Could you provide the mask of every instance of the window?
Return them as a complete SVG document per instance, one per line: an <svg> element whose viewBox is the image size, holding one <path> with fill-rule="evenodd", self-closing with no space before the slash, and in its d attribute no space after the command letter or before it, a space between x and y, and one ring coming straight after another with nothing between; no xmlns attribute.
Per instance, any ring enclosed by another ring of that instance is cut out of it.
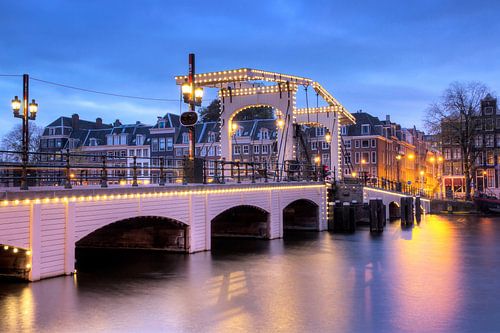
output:
<svg viewBox="0 0 500 333"><path fill-rule="evenodd" d="M496 146L499 147L500 147L500 134L496 134Z"/></svg>
<svg viewBox="0 0 500 333"><path fill-rule="evenodd" d="M160 120L158 123L158 128L165 128L165 120Z"/></svg>
<svg viewBox="0 0 500 333"><path fill-rule="evenodd" d="M145 136L141 134L137 134L139 135L136 135L136 145L138 146L143 145L145 138Z"/></svg>
<svg viewBox="0 0 500 333"><path fill-rule="evenodd" d="M325 134L325 128L323 127L316 127L316 135L317 137L322 136L326 135Z"/></svg>
<svg viewBox="0 0 500 333"><path fill-rule="evenodd" d="M330 163L329 158L329 154L322 154L322 164L324 165L328 165L330 164L329 161Z"/></svg>
<svg viewBox="0 0 500 333"><path fill-rule="evenodd" d="M175 154L177 157L181 157L182 155L183 150L184 149L180 148L175 150Z"/></svg>
<svg viewBox="0 0 500 333"><path fill-rule="evenodd" d="M490 107L485 107L484 110L484 114L487 115L492 115L493 113L493 107L489 106Z"/></svg>
<svg viewBox="0 0 500 333"><path fill-rule="evenodd" d="M451 158L451 149L449 148L445 148L443 154L444 152L444 159L446 160L450 160Z"/></svg>
<svg viewBox="0 0 500 333"><path fill-rule="evenodd" d="M347 149L351 149L351 140L345 140L344 143L345 148Z"/></svg>
<svg viewBox="0 0 500 333"><path fill-rule="evenodd" d="M341 129L341 135L347 135L347 126L342 126Z"/></svg>
<svg viewBox="0 0 500 333"><path fill-rule="evenodd" d="M151 149L153 152L157 152L158 150L158 140L159 139L155 138L151 140Z"/></svg>
<svg viewBox="0 0 500 333"><path fill-rule="evenodd" d="M476 159L476 164L478 165L482 165L483 163L483 152L479 152Z"/></svg>
<svg viewBox="0 0 500 333"><path fill-rule="evenodd" d="M325 150L331 148L328 146L330 146L327 142L323 141L321 142L322 148L323 149Z"/></svg>
<svg viewBox="0 0 500 333"><path fill-rule="evenodd" d="M148 175L149 177L149 164L148 162L144 162L143 165L144 170L143 175L147 177Z"/></svg>
<svg viewBox="0 0 500 333"><path fill-rule="evenodd" d="M492 134L488 134L486 135L485 136L485 146L488 147L494 147L494 135Z"/></svg>
<svg viewBox="0 0 500 333"><path fill-rule="evenodd" d="M120 157L126 157L127 151L125 150L121 150L120 153Z"/></svg>
<svg viewBox="0 0 500 333"><path fill-rule="evenodd" d="M493 151L487 151L486 156L486 163L489 165L494 165L494 155Z"/></svg>
<svg viewBox="0 0 500 333"><path fill-rule="evenodd" d="M260 154L260 145L253 145L253 154Z"/></svg>
<svg viewBox="0 0 500 333"><path fill-rule="evenodd" d="M376 147L376 141L377 140L373 139L371 141L371 147L374 148Z"/></svg>
<svg viewBox="0 0 500 333"><path fill-rule="evenodd" d="M185 133L187 132L183 133L182 134L182 143L184 144L188 144L189 142L189 133Z"/></svg>
<svg viewBox="0 0 500 333"><path fill-rule="evenodd" d="M166 150L168 151L172 151L173 149L173 138L171 137L167 137L166 140Z"/></svg>
<svg viewBox="0 0 500 333"><path fill-rule="evenodd" d="M351 162L351 154L350 152L346 152L344 156L344 163L346 164L350 164Z"/></svg>
<svg viewBox="0 0 500 333"><path fill-rule="evenodd" d="M368 152L362 152L361 158L361 162L366 164L370 163L370 153Z"/></svg>
<svg viewBox="0 0 500 333"><path fill-rule="evenodd" d="M461 159L461 149L459 148L455 148L453 152L453 158L456 159Z"/></svg>
<svg viewBox="0 0 500 333"><path fill-rule="evenodd" d="M165 151L166 141L167 140L163 137L161 138L159 138L159 151Z"/></svg>
<svg viewBox="0 0 500 333"><path fill-rule="evenodd" d="M476 135L474 139L474 143L475 147L482 147L482 136L480 135Z"/></svg>
<svg viewBox="0 0 500 333"><path fill-rule="evenodd" d="M312 141L314 142L311 142L311 149L313 150L317 150L318 145L316 141Z"/></svg>
<svg viewBox="0 0 500 333"><path fill-rule="evenodd" d="M137 157L142 157L142 150L141 149L137 149L136 154Z"/></svg>
<svg viewBox="0 0 500 333"><path fill-rule="evenodd" d="M49 135L55 135L55 129L53 128L49 128Z"/></svg>
<svg viewBox="0 0 500 333"><path fill-rule="evenodd" d="M372 158L371 162L372 164L376 164L377 158L376 159L377 153L374 151L372 151L371 154L371 160Z"/></svg>
<svg viewBox="0 0 500 333"><path fill-rule="evenodd" d="M97 139L95 138L90 138L89 145L92 146L97 146Z"/></svg>
<svg viewBox="0 0 500 333"><path fill-rule="evenodd" d="M494 125L493 120L492 118L487 118L489 119L485 119L485 130L488 131L492 131L494 129Z"/></svg>
<svg viewBox="0 0 500 333"><path fill-rule="evenodd" d="M209 148L208 155L210 156L214 156L215 154L215 146L214 148L213 146Z"/></svg>
<svg viewBox="0 0 500 333"><path fill-rule="evenodd" d="M212 132L210 132L208 136L208 142L211 143L216 141L216 133Z"/></svg>
<svg viewBox="0 0 500 333"><path fill-rule="evenodd" d="M368 124L362 124L361 127L361 134L364 135L370 134L370 125Z"/></svg>
<svg viewBox="0 0 500 333"><path fill-rule="evenodd" d="M369 148L369 140L363 140L361 141L362 145L362 148Z"/></svg>
<svg viewBox="0 0 500 333"><path fill-rule="evenodd" d="M235 136L238 137L242 136L242 131L241 127L238 127L236 131L235 132Z"/></svg>
<svg viewBox="0 0 500 333"><path fill-rule="evenodd" d="M187 148L183 148L183 156L188 156L189 154L189 149Z"/></svg>
<svg viewBox="0 0 500 333"><path fill-rule="evenodd" d="M243 145L243 154L249 154L249 146L247 145Z"/></svg>
<svg viewBox="0 0 500 333"><path fill-rule="evenodd" d="M355 152L355 164L359 164L360 157L360 153L359 152Z"/></svg>
<svg viewBox="0 0 500 333"><path fill-rule="evenodd" d="M500 129L500 117L498 118L496 118L496 128L499 129Z"/></svg>
<svg viewBox="0 0 500 333"><path fill-rule="evenodd" d="M236 155L240 155L241 153L241 146L237 145L234 145L233 148L233 153Z"/></svg>
<svg viewBox="0 0 500 333"><path fill-rule="evenodd" d="M269 150L269 146L267 145L263 145L262 148L262 154L268 154Z"/></svg>
<svg viewBox="0 0 500 333"><path fill-rule="evenodd" d="M355 140L355 148L359 148L360 146L360 140Z"/></svg>
<svg viewBox="0 0 500 333"><path fill-rule="evenodd" d="M478 130L482 130L482 123L481 119L476 119L475 124L475 129Z"/></svg>
<svg viewBox="0 0 500 333"><path fill-rule="evenodd" d="M260 133L259 134L259 138L262 139L269 139L269 131L266 129L261 129Z"/></svg>
<svg viewBox="0 0 500 333"><path fill-rule="evenodd" d="M143 157L149 157L149 154L148 149L143 149Z"/></svg>
<svg viewBox="0 0 500 333"><path fill-rule="evenodd" d="M129 151L129 156L132 157L134 156L135 152L136 151L132 149L130 150Z"/></svg>

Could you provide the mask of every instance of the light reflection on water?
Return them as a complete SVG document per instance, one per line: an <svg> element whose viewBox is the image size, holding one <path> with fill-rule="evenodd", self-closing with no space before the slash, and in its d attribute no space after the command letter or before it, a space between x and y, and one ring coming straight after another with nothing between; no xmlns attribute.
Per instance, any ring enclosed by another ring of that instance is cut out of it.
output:
<svg viewBox="0 0 500 333"><path fill-rule="evenodd" d="M427 216L420 226L404 230L397 223L389 224L382 236L372 235L366 230L359 230L354 236L325 233L297 233L283 240L216 240L214 251L188 255L136 252L110 252L88 257L80 266L78 276L51 279L32 284L0 282L0 331L75 332L139 332L152 331L175 332L314 332L318 331L361 332L499 332L500 324L497 313L500 308L500 219L456 216Z"/></svg>

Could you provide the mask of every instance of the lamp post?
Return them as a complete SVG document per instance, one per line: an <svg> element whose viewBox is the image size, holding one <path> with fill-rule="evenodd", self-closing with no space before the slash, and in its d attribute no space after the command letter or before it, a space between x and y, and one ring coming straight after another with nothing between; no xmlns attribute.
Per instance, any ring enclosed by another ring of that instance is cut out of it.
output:
<svg viewBox="0 0 500 333"><path fill-rule="evenodd" d="M29 146L29 120L35 120L38 109L38 105L34 99L28 105L29 97L29 75L24 73L23 78L23 98L22 103L16 95L11 102L14 117L22 119L22 168L21 183L20 190L28 190L27 175L27 170ZM20 113L21 107L21 103L22 105L22 114Z"/></svg>
<svg viewBox="0 0 500 333"><path fill-rule="evenodd" d="M195 125L198 119L197 114L195 110L195 106L201 106L202 99L203 95L203 88L200 87L196 88L195 83L195 56L192 52L189 55L189 70L188 81L184 83L181 87L184 103L189 104L189 111L181 114L181 124L189 128L189 159L193 162L195 155Z"/></svg>

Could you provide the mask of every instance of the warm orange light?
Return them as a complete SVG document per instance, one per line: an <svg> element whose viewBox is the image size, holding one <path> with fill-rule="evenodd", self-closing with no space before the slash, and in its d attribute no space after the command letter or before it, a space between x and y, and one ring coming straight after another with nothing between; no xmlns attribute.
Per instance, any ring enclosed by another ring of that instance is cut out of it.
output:
<svg viewBox="0 0 500 333"><path fill-rule="evenodd" d="M352 172L351 174L354 178L355 176L356 178L357 174L356 172Z"/></svg>
<svg viewBox="0 0 500 333"><path fill-rule="evenodd" d="M282 116L278 117L277 122L276 120L276 124L279 129L283 129L284 127L284 120L280 117Z"/></svg>
<svg viewBox="0 0 500 333"><path fill-rule="evenodd" d="M430 157L429 161L432 163L436 162L435 161L435 157L431 156L433 157Z"/></svg>
<svg viewBox="0 0 500 333"><path fill-rule="evenodd" d="M408 157L411 161L412 160L415 158L415 155L413 154L409 154Z"/></svg>
<svg viewBox="0 0 500 333"><path fill-rule="evenodd" d="M401 160L402 156L401 155L397 155L396 158L397 160Z"/></svg>
<svg viewBox="0 0 500 333"><path fill-rule="evenodd" d="M366 160L364 159L362 159L361 162L361 164L366 164Z"/></svg>
<svg viewBox="0 0 500 333"><path fill-rule="evenodd" d="M325 135L325 141L328 143L332 142L331 141L331 135L328 131Z"/></svg>
<svg viewBox="0 0 500 333"><path fill-rule="evenodd" d="M75 174L73 173L71 173L70 176L70 178L73 178L71 179L75 178Z"/></svg>
<svg viewBox="0 0 500 333"><path fill-rule="evenodd" d="M420 172L421 177L422 176L426 173L422 170Z"/></svg>
<svg viewBox="0 0 500 333"><path fill-rule="evenodd" d="M440 155L438 158L438 162L442 162L443 160L443 159Z"/></svg>
<svg viewBox="0 0 500 333"><path fill-rule="evenodd" d="M314 161L315 163L319 164L320 162L320 157L319 156L315 156Z"/></svg>
<svg viewBox="0 0 500 333"><path fill-rule="evenodd" d="M483 171L483 175L487 175L487 171Z"/></svg>
<svg viewBox="0 0 500 333"><path fill-rule="evenodd" d="M14 112L18 112L19 111L21 106L21 102L18 97L19 96L15 96L15 98L11 101L11 105Z"/></svg>

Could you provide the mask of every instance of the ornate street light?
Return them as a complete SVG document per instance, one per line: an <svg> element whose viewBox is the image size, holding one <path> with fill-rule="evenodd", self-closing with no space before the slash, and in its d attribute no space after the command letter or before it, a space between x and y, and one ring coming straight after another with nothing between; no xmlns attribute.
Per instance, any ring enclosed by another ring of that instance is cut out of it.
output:
<svg viewBox="0 0 500 333"><path fill-rule="evenodd" d="M328 144L329 142L330 144L332 137L329 131L327 132L326 132L325 136L325 140Z"/></svg>
<svg viewBox="0 0 500 333"><path fill-rule="evenodd" d="M283 129L285 124L285 123L282 117L280 116L282 115L278 115L278 117L276 121L276 124L279 129Z"/></svg>

